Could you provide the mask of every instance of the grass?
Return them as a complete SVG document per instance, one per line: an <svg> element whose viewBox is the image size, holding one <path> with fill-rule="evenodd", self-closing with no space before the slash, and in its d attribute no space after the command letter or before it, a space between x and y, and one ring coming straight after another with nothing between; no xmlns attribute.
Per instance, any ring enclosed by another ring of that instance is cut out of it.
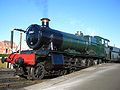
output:
<svg viewBox="0 0 120 90"><path fill-rule="evenodd" d="M7 66L7 62L3 63L0 61L0 68L6 68Z"/></svg>
<svg viewBox="0 0 120 90"><path fill-rule="evenodd" d="M0 59L0 68L6 68L7 66L7 62L3 63L2 63ZM7 57L7 54L0 54L0 57Z"/></svg>

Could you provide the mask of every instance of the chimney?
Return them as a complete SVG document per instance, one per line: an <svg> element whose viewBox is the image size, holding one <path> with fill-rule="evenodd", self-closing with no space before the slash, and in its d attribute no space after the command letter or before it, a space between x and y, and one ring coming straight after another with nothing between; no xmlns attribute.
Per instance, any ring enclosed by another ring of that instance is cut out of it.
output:
<svg viewBox="0 0 120 90"><path fill-rule="evenodd" d="M42 23L42 27L49 27L49 23L50 19L46 18L43 18L41 19Z"/></svg>

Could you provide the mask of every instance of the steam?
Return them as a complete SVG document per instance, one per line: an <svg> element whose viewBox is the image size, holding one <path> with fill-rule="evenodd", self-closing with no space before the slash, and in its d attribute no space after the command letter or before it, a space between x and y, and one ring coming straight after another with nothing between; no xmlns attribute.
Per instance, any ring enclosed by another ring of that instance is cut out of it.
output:
<svg viewBox="0 0 120 90"><path fill-rule="evenodd" d="M36 7L40 10L42 10L43 17L48 17L48 0L34 0Z"/></svg>
<svg viewBox="0 0 120 90"><path fill-rule="evenodd" d="M48 17L48 0L42 0L43 8L43 15L44 17Z"/></svg>

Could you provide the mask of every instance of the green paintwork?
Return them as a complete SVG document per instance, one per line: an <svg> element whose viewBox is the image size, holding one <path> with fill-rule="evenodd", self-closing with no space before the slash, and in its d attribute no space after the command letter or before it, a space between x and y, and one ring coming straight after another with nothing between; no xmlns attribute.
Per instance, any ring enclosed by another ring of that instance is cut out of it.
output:
<svg viewBox="0 0 120 90"><path fill-rule="evenodd" d="M91 36L77 36L72 34L64 33L63 34L63 40L62 49L66 52L70 54L76 55L81 54L86 55L84 54L95 56L104 58L105 56L106 58L106 53L105 48L106 48L104 44L102 44L102 39L104 40L108 40L98 36L93 37ZM91 37L91 41L90 39Z"/></svg>
<svg viewBox="0 0 120 90"><path fill-rule="evenodd" d="M46 56L50 53L60 53L68 55L79 56L83 56L81 55L86 56L84 55L88 56L91 56L103 58L106 58L107 54L106 53L107 46L106 48L105 44L102 44L102 39L105 40L107 40L98 36L93 37L91 36L86 35L88 36L79 36L71 34L66 33L62 33L63 37L63 41L61 47L62 48L58 51L54 51L50 50L46 51L48 50L38 50L38 53L36 53L36 57L35 61L36 63L38 58L39 58L43 59L41 58L45 55Z"/></svg>
<svg viewBox="0 0 120 90"><path fill-rule="evenodd" d="M105 53L104 46L99 44L95 44L97 45L89 45L88 48L87 52L88 50L88 52L93 51L93 54L99 57L105 57ZM91 53L92 55L92 52Z"/></svg>
<svg viewBox="0 0 120 90"><path fill-rule="evenodd" d="M74 35L72 34L63 33L63 40L62 49L65 50L70 49L83 52L84 51L85 51L87 45L84 43L86 43L83 37Z"/></svg>

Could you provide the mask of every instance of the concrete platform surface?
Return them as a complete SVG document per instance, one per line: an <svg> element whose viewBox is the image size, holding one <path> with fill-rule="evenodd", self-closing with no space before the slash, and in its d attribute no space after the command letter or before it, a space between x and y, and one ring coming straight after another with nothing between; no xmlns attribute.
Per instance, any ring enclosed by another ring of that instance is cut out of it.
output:
<svg viewBox="0 0 120 90"><path fill-rule="evenodd" d="M26 87L19 89L20 90L120 90L120 64L108 63L104 64L98 65L88 68L84 69L80 71L75 72L68 75L66 75L56 78L50 80L34 85Z"/></svg>

